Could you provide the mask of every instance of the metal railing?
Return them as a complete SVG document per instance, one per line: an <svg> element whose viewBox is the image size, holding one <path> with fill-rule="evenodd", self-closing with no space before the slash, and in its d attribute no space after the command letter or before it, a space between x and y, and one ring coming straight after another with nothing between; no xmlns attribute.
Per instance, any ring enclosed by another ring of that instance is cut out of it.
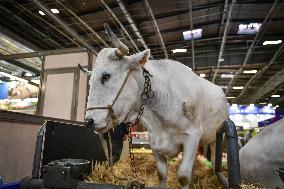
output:
<svg viewBox="0 0 284 189"><path fill-rule="evenodd" d="M224 122L221 127L217 130L216 135L216 153L215 172L217 177L220 183L221 183L227 188L239 188L241 183L240 166L239 157L238 138L236 128L232 120L229 119ZM227 158L228 174L228 178L225 177L222 172L222 150L223 138L225 132L225 134L227 147Z"/></svg>

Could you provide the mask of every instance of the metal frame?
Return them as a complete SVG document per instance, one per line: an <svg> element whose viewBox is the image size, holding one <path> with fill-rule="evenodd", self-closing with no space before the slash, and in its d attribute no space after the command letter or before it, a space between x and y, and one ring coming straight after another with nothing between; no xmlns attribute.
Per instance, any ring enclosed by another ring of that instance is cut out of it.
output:
<svg viewBox="0 0 284 189"><path fill-rule="evenodd" d="M195 71L195 55L194 44L193 33L191 32L191 42L192 58L192 70ZM192 0L187 1L189 2L189 8L190 24L191 30L192 32L193 30L193 22L192 7Z"/></svg>
<svg viewBox="0 0 284 189"><path fill-rule="evenodd" d="M127 35L130 40L130 41L134 47L137 52L139 52L139 49L130 35L124 26L119 20L115 14L114 13L105 2L104 0L100 0L101 2L107 10L116 21L122 29L126 35Z"/></svg>
<svg viewBox="0 0 284 189"><path fill-rule="evenodd" d="M147 11L150 16L153 23L154 27L155 30L159 40L161 44L162 49L164 53L165 58L168 58L168 54L166 49L164 41L162 37L162 35L159 28L154 15L150 6L148 2L148 0L144 0L144 3L146 7Z"/></svg>
<svg viewBox="0 0 284 189"><path fill-rule="evenodd" d="M108 47L108 44L100 37L98 33L93 30L88 24L79 17L72 11L64 5L61 1L57 0L56 2L59 4L72 15L89 30L93 34L107 47Z"/></svg>
<svg viewBox="0 0 284 189"><path fill-rule="evenodd" d="M43 114L41 113L43 113L41 108L43 104L42 103L42 97L44 93L43 92L44 87L45 89L43 81L44 70L45 62L45 56L45 55L41 57L43 58L39 58L42 60L42 65L40 75L39 93L38 97L38 101L36 111L36 115L38 116Z"/></svg>
<svg viewBox="0 0 284 189"><path fill-rule="evenodd" d="M74 74L73 83L74 83L72 93L72 101L73 103L71 107L71 111L70 120L71 120L75 121L77 116L78 95L79 81L80 76L80 72L78 68L74 67L69 67L71 68L56 68L48 69L44 70L43 81L42 80L43 85L41 99L41 105L40 109L41 115L42 117L43 111L43 107L45 99L46 85L47 80L47 76L50 75L57 74L55 75L67 73L72 73Z"/></svg>
<svg viewBox="0 0 284 189"><path fill-rule="evenodd" d="M85 52L88 50L85 48L66 48L68 49L64 49L46 50L41 51L26 53L13 54L7 55L0 55L0 60L8 60L15 59L30 58L43 56L50 55L66 54L73 53Z"/></svg>
<svg viewBox="0 0 284 189"><path fill-rule="evenodd" d="M251 84L252 82L253 84L253 81L258 79L275 61L283 52L284 43L282 43L278 49L270 60L268 64L264 67L252 77L251 78L246 84L240 94L233 100L234 102L240 99L244 93L245 93L247 89Z"/></svg>
<svg viewBox="0 0 284 189"><path fill-rule="evenodd" d="M221 60L223 56L223 54L225 47L227 39L228 30L231 18L232 12L233 9L236 2L236 0L232 0L229 11L227 17L227 19L223 35L222 40L222 41L218 57L217 63L217 67L214 73L212 81L214 83L219 69L220 67ZM227 9L228 7L227 2L228 4L228 0L226 0L225 4L225 8L221 23L225 20L224 16L226 16ZM221 33L222 28L220 28L220 30L219 37Z"/></svg>
<svg viewBox="0 0 284 189"><path fill-rule="evenodd" d="M243 71L243 67L246 65L252 54L254 50L255 46L258 42L260 35L263 35L262 31L263 31L264 26L269 19L270 17L274 12L274 10L277 6L277 4L282 0L275 0L272 6L266 16L260 28L255 37L253 42L251 43L250 47L247 52L246 56L241 66L238 71L234 74L234 76L230 81L227 87L225 94L227 95L229 92L230 88L234 83L237 76Z"/></svg>
<svg viewBox="0 0 284 189"><path fill-rule="evenodd" d="M55 22L60 26L69 34L73 37L83 46L95 54L97 54L97 51L91 46L80 36L62 20L56 16L39 0L31 0L37 7L45 13Z"/></svg>
<svg viewBox="0 0 284 189"><path fill-rule="evenodd" d="M119 6L129 23L133 31L136 35L137 37L140 41L145 49L149 49L149 48L146 43L138 29L133 19L127 10L123 2L121 1L123 0L116 0L116 2L117 2ZM153 57L151 53L151 58L153 58Z"/></svg>
<svg viewBox="0 0 284 189"><path fill-rule="evenodd" d="M222 183L225 187L226 188L239 188L240 184L241 184L240 165L239 159L238 138L235 124L230 120L226 120L218 130L217 129L216 136L216 151L215 172L220 183ZM228 180L222 173L222 151L223 137L224 133L226 134L227 144L227 154L228 174Z"/></svg>

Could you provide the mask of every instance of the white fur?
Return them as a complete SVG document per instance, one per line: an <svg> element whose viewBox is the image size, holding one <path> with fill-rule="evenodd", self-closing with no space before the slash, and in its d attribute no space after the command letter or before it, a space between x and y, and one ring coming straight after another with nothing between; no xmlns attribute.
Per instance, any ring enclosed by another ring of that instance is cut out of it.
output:
<svg viewBox="0 0 284 189"><path fill-rule="evenodd" d="M284 186L279 176L275 171L280 168L284 168L284 152L283 148L284 144L284 140L283 136L284 130L284 119L283 119L276 122L270 126L265 128L248 142L240 151L240 167L242 179L244 181L252 183L258 183L263 185L268 188L274 188L278 187L283 188Z"/></svg>
<svg viewBox="0 0 284 189"><path fill-rule="evenodd" d="M144 67L154 76L151 77L152 89L155 93L155 98L150 100L146 105L142 119L143 125L148 129L150 137L150 144L157 162L157 169L161 187L166 185L167 173L167 160L176 156L179 152L183 151L183 159L179 168L178 173L179 181L183 188L188 188L190 181L192 171L192 167L195 159L199 143L204 144L209 144L213 147L212 158L214 161L215 153L214 149L216 129L228 118L228 110L226 98L221 88L206 80L198 76L186 66L176 61L170 60L149 60ZM142 70L139 61L144 58L149 59L149 50L130 56L127 56L122 59L115 58L114 49L107 48L101 51L98 55L95 68L90 80L90 90L87 107L111 104L112 100L117 93L129 69L132 69L130 76L118 99L113 108L119 122L128 121L132 121L137 114L140 103L140 95L143 89L144 79L142 75ZM112 127L110 116L108 110L91 110L86 112L86 118L93 118L97 128ZM107 72L111 74L111 79L102 86L100 80L102 72ZM107 131L107 128L102 131Z"/></svg>

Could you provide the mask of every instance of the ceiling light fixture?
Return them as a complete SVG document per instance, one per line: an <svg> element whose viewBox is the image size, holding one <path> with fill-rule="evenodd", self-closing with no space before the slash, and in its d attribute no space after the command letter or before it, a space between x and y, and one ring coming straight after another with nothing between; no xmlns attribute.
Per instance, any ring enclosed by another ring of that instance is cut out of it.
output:
<svg viewBox="0 0 284 189"><path fill-rule="evenodd" d="M59 12L59 10L57 9L51 9L51 10L54 14L58 14Z"/></svg>
<svg viewBox="0 0 284 189"><path fill-rule="evenodd" d="M42 11L39 11L40 16L41 15L45 15L46 14Z"/></svg>
<svg viewBox="0 0 284 189"><path fill-rule="evenodd" d="M243 73L248 74L252 74L257 73L257 70L244 70Z"/></svg>
<svg viewBox="0 0 284 189"><path fill-rule="evenodd" d="M234 99L236 97L229 96L225 98L229 99Z"/></svg>
<svg viewBox="0 0 284 189"><path fill-rule="evenodd" d="M281 96L279 95L273 95L270 97L275 98L279 98Z"/></svg>
<svg viewBox="0 0 284 189"><path fill-rule="evenodd" d="M204 78L206 75L207 74L202 73L201 72L200 77Z"/></svg>
<svg viewBox="0 0 284 189"><path fill-rule="evenodd" d="M187 49L176 49L172 50L173 53L182 52L187 52Z"/></svg>
<svg viewBox="0 0 284 189"><path fill-rule="evenodd" d="M202 37L202 29L200 28L201 29L197 29L185 31L183 33L184 40L191 40L192 38L194 39L198 39Z"/></svg>
<svg viewBox="0 0 284 189"><path fill-rule="evenodd" d="M265 102L262 102L258 104L263 105L268 104Z"/></svg>
<svg viewBox="0 0 284 189"><path fill-rule="evenodd" d="M271 107L273 105L270 103L269 102L268 107Z"/></svg>
<svg viewBox="0 0 284 189"><path fill-rule="evenodd" d="M235 76L232 74L221 74L221 78L233 78Z"/></svg>
<svg viewBox="0 0 284 189"><path fill-rule="evenodd" d="M282 43L282 40L275 40L273 41L265 41L264 40L263 45L274 45Z"/></svg>
<svg viewBox="0 0 284 189"><path fill-rule="evenodd" d="M233 86L233 89L237 90L241 90L245 87L241 86Z"/></svg>

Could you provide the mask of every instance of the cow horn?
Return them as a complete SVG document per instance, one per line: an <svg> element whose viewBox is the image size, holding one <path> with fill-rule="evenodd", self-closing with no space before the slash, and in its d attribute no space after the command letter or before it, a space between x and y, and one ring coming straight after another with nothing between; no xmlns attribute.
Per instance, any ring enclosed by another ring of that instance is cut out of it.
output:
<svg viewBox="0 0 284 189"><path fill-rule="evenodd" d="M92 72L87 70L88 69L83 68L78 62L78 66L81 71L88 76L90 76Z"/></svg>
<svg viewBox="0 0 284 189"><path fill-rule="evenodd" d="M121 42L115 35L112 31L110 27L105 22L104 27L106 32L108 36L110 41L113 43L116 48L117 48L115 52L118 57L123 57L123 56L128 54L129 52L129 51L128 47Z"/></svg>

